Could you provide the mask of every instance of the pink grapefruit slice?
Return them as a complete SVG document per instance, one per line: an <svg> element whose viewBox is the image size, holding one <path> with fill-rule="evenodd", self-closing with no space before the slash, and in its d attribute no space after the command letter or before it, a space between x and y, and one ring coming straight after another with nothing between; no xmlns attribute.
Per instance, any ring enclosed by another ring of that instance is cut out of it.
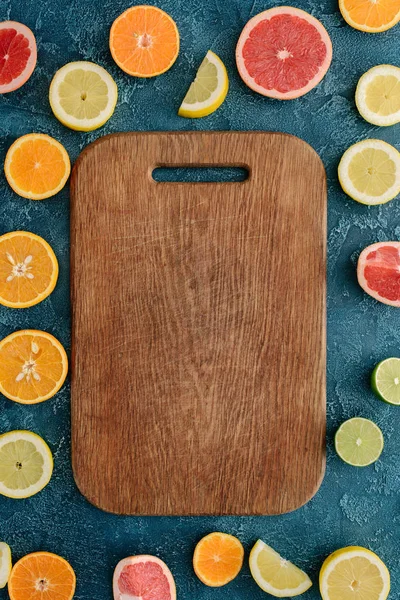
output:
<svg viewBox="0 0 400 600"><path fill-rule="evenodd" d="M30 29L21 23L12 21L0 22L0 94L11 92L19 88L29 79L33 72L36 65L37 57L37 52L36 41L34 35Z"/></svg>
<svg viewBox="0 0 400 600"><path fill-rule="evenodd" d="M304 95L320 83L329 69L332 59L332 44L328 33L322 23L308 13L300 9L284 6L264 11L251 19L241 33L236 50L236 60L239 73L245 83L253 90L265 96L283 100L293 99Z"/></svg>
<svg viewBox="0 0 400 600"><path fill-rule="evenodd" d="M371 245L364 249L359 258L358 262L357 273L358 281L363 290L371 296L382 303L397 307L400 307L400 242L380 242Z"/></svg>
<svg viewBox="0 0 400 600"><path fill-rule="evenodd" d="M114 600L176 600L176 589L174 580L172 575L166 564L161 560L156 557L148 555L127 557L119 562L114 572L113 585Z"/></svg>

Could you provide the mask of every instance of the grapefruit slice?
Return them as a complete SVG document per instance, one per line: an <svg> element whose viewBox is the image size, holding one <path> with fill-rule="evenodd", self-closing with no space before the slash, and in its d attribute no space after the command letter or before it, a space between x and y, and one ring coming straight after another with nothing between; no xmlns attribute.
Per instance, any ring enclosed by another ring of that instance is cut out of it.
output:
<svg viewBox="0 0 400 600"><path fill-rule="evenodd" d="M166 564L156 557L148 555L139 555L125 558L119 562L114 572L113 585L114 600L176 600L176 589L174 580L172 575Z"/></svg>
<svg viewBox="0 0 400 600"><path fill-rule="evenodd" d="M36 65L37 57L37 49L34 35L30 29L21 23L12 21L0 22L0 94L11 92L19 88L29 79L33 72Z"/></svg>
<svg viewBox="0 0 400 600"><path fill-rule="evenodd" d="M382 303L397 307L400 307L400 242L380 242L371 245L364 249L359 258L358 262L357 273L358 281L363 290L371 296Z"/></svg>
<svg viewBox="0 0 400 600"><path fill-rule="evenodd" d="M245 83L253 90L265 96L283 100L295 99L306 94L322 80L330 66L332 58L332 45L328 32L318 20L303 10L291 7L277 7L262 12L251 19L241 33L236 50L236 60L239 73Z"/></svg>

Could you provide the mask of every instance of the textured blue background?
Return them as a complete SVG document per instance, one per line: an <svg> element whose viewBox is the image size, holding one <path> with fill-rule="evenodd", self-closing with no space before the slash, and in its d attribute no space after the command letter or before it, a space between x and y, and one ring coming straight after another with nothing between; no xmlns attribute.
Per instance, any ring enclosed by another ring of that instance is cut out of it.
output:
<svg viewBox="0 0 400 600"><path fill-rule="evenodd" d="M317 496L303 508L286 516L267 518L130 518L108 515L90 506L75 488L70 466L69 384L52 400L37 406L21 406L0 397L0 432L22 428L34 430L47 440L55 454L55 471L49 486L37 496L21 502L0 497L0 539L11 545L15 559L29 552L42 549L62 554L73 564L78 577L77 600L110 600L113 567L128 554L155 553L168 563L176 579L179 599L261 599L267 597L253 582L246 563L239 577L227 587L215 590L204 587L191 572L193 546L202 535L216 529L237 534L248 551L259 536L311 574L314 583L305 600L319 599L317 577L322 561L333 549L352 544L367 546L379 553L392 571L392 599L400 599L400 535L399 491L400 487L399 410L376 400L369 387L369 372L378 361L389 356L399 356L399 310L379 304L365 295L356 283L355 266L359 251L376 240L400 240L400 202L370 208L359 205L341 193L335 170L341 155L350 144L375 136L400 147L400 125L383 130L369 125L360 118L354 104L355 85L362 72L379 63L399 64L400 26L377 36L351 30L342 20L335 0L293 0L293 4L312 13L324 23L332 37L334 48L333 66L320 86L302 99L285 103L265 99L246 88L235 71L234 50L240 31L250 17L267 8L288 2L277 0L159 0L158 4L176 19L181 35L181 53L172 70L153 80L132 79L115 66L108 51L108 32L114 18L130 5L129 0L0 0L0 20L20 20L32 28L38 40L38 65L29 82L18 91L0 98L0 162L16 137L31 132L46 132L64 143L73 161L87 144L103 134L128 130L203 129L226 130L280 130L302 137L320 153L327 170L329 186L328 345L328 461L326 478ZM69 202L68 187L56 197L39 203L18 198L10 189L0 173L0 234L22 228L43 236L53 246L60 263L60 278L54 294L38 306L20 311L0 307L0 337L23 328L45 329L56 336L70 349L69 292ZM113 118L100 130L86 135L65 129L52 115L47 96L53 72L71 60L95 61L107 68L118 83L120 98ZM232 84L226 102L213 116L195 122L177 117L177 110L201 60L209 48L218 53L227 66ZM332 449L333 432L343 420L358 415L372 418L382 427L386 443L381 459L373 466L359 471L342 463ZM0 600L8 596L0 590Z"/></svg>

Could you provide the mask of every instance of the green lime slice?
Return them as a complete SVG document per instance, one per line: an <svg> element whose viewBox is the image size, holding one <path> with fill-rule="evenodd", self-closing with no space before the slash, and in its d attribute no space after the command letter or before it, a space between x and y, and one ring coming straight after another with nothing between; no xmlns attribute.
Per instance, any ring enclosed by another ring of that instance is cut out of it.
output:
<svg viewBox="0 0 400 600"><path fill-rule="evenodd" d="M363 418L353 418L341 424L335 436L335 447L338 454L343 461L353 466L362 467L367 466L375 462L381 455L384 445L384 440L383 435L379 427L370 420Z"/></svg>
<svg viewBox="0 0 400 600"><path fill-rule="evenodd" d="M371 381L372 389L381 400L393 405L400 405L400 358L389 358L382 361L375 367L371 377Z"/></svg>

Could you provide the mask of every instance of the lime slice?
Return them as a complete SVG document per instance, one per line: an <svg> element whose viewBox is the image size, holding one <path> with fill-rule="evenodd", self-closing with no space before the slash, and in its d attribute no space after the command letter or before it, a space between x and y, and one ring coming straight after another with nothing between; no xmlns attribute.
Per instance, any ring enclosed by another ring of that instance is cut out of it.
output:
<svg viewBox="0 0 400 600"><path fill-rule="evenodd" d="M400 405L400 358L388 358L388 359L381 361L375 368L372 374L371 379L372 388L378 397L382 400L390 404L396 405Z"/></svg>
<svg viewBox="0 0 400 600"><path fill-rule="evenodd" d="M60 122L72 129L82 131L90 131L98 128L105 124L114 112L118 96L117 86L112 78L104 68L91 62L80 61L67 64L56 72L51 84L49 95L50 104L54 114Z"/></svg>
<svg viewBox="0 0 400 600"><path fill-rule="evenodd" d="M15 499L27 498L41 491L49 483L53 470L53 461L51 452L48 446L40 436L28 431L11 431L0 436L0 494Z"/></svg>
<svg viewBox="0 0 400 600"><path fill-rule="evenodd" d="M9 546L5 542L0 542L0 589L4 588L8 581L11 571L12 566L11 551Z"/></svg>
<svg viewBox="0 0 400 600"><path fill-rule="evenodd" d="M335 447L338 454L345 462L353 466L364 467L374 463L381 455L384 445L383 435L379 427L370 420L356 417L344 422L339 428L335 436Z"/></svg>
<svg viewBox="0 0 400 600"><path fill-rule="evenodd" d="M365 73L361 78L358 84L355 97L358 110L364 119L372 124L380 126L390 126L400 122L400 68L390 65L378 65Z"/></svg>
<svg viewBox="0 0 400 600"><path fill-rule="evenodd" d="M191 85L179 109L178 114L183 117L192 118L198 118L206 116L214 112L225 101L229 86L229 81L227 72L225 66L219 57L209 50L198 71L195 79Z"/></svg>
<svg viewBox="0 0 400 600"><path fill-rule="evenodd" d="M340 162L338 172L340 183L345 193L358 202L368 205L383 204L396 197L400 192L400 153L391 145L381 140L369 139L353 145L345 152Z"/></svg>
<svg viewBox="0 0 400 600"><path fill-rule="evenodd" d="M307 574L290 562L284 559L274 550L261 540L258 540L250 553L249 563L252 576L261 589L273 596L278 597L293 597L302 594L311 587L312 583Z"/></svg>
<svg viewBox="0 0 400 600"><path fill-rule="evenodd" d="M376 554L365 548L354 546L340 549L329 556L323 564L320 573L320 591L323 600L386 600L390 590L390 575L386 566Z"/></svg>

